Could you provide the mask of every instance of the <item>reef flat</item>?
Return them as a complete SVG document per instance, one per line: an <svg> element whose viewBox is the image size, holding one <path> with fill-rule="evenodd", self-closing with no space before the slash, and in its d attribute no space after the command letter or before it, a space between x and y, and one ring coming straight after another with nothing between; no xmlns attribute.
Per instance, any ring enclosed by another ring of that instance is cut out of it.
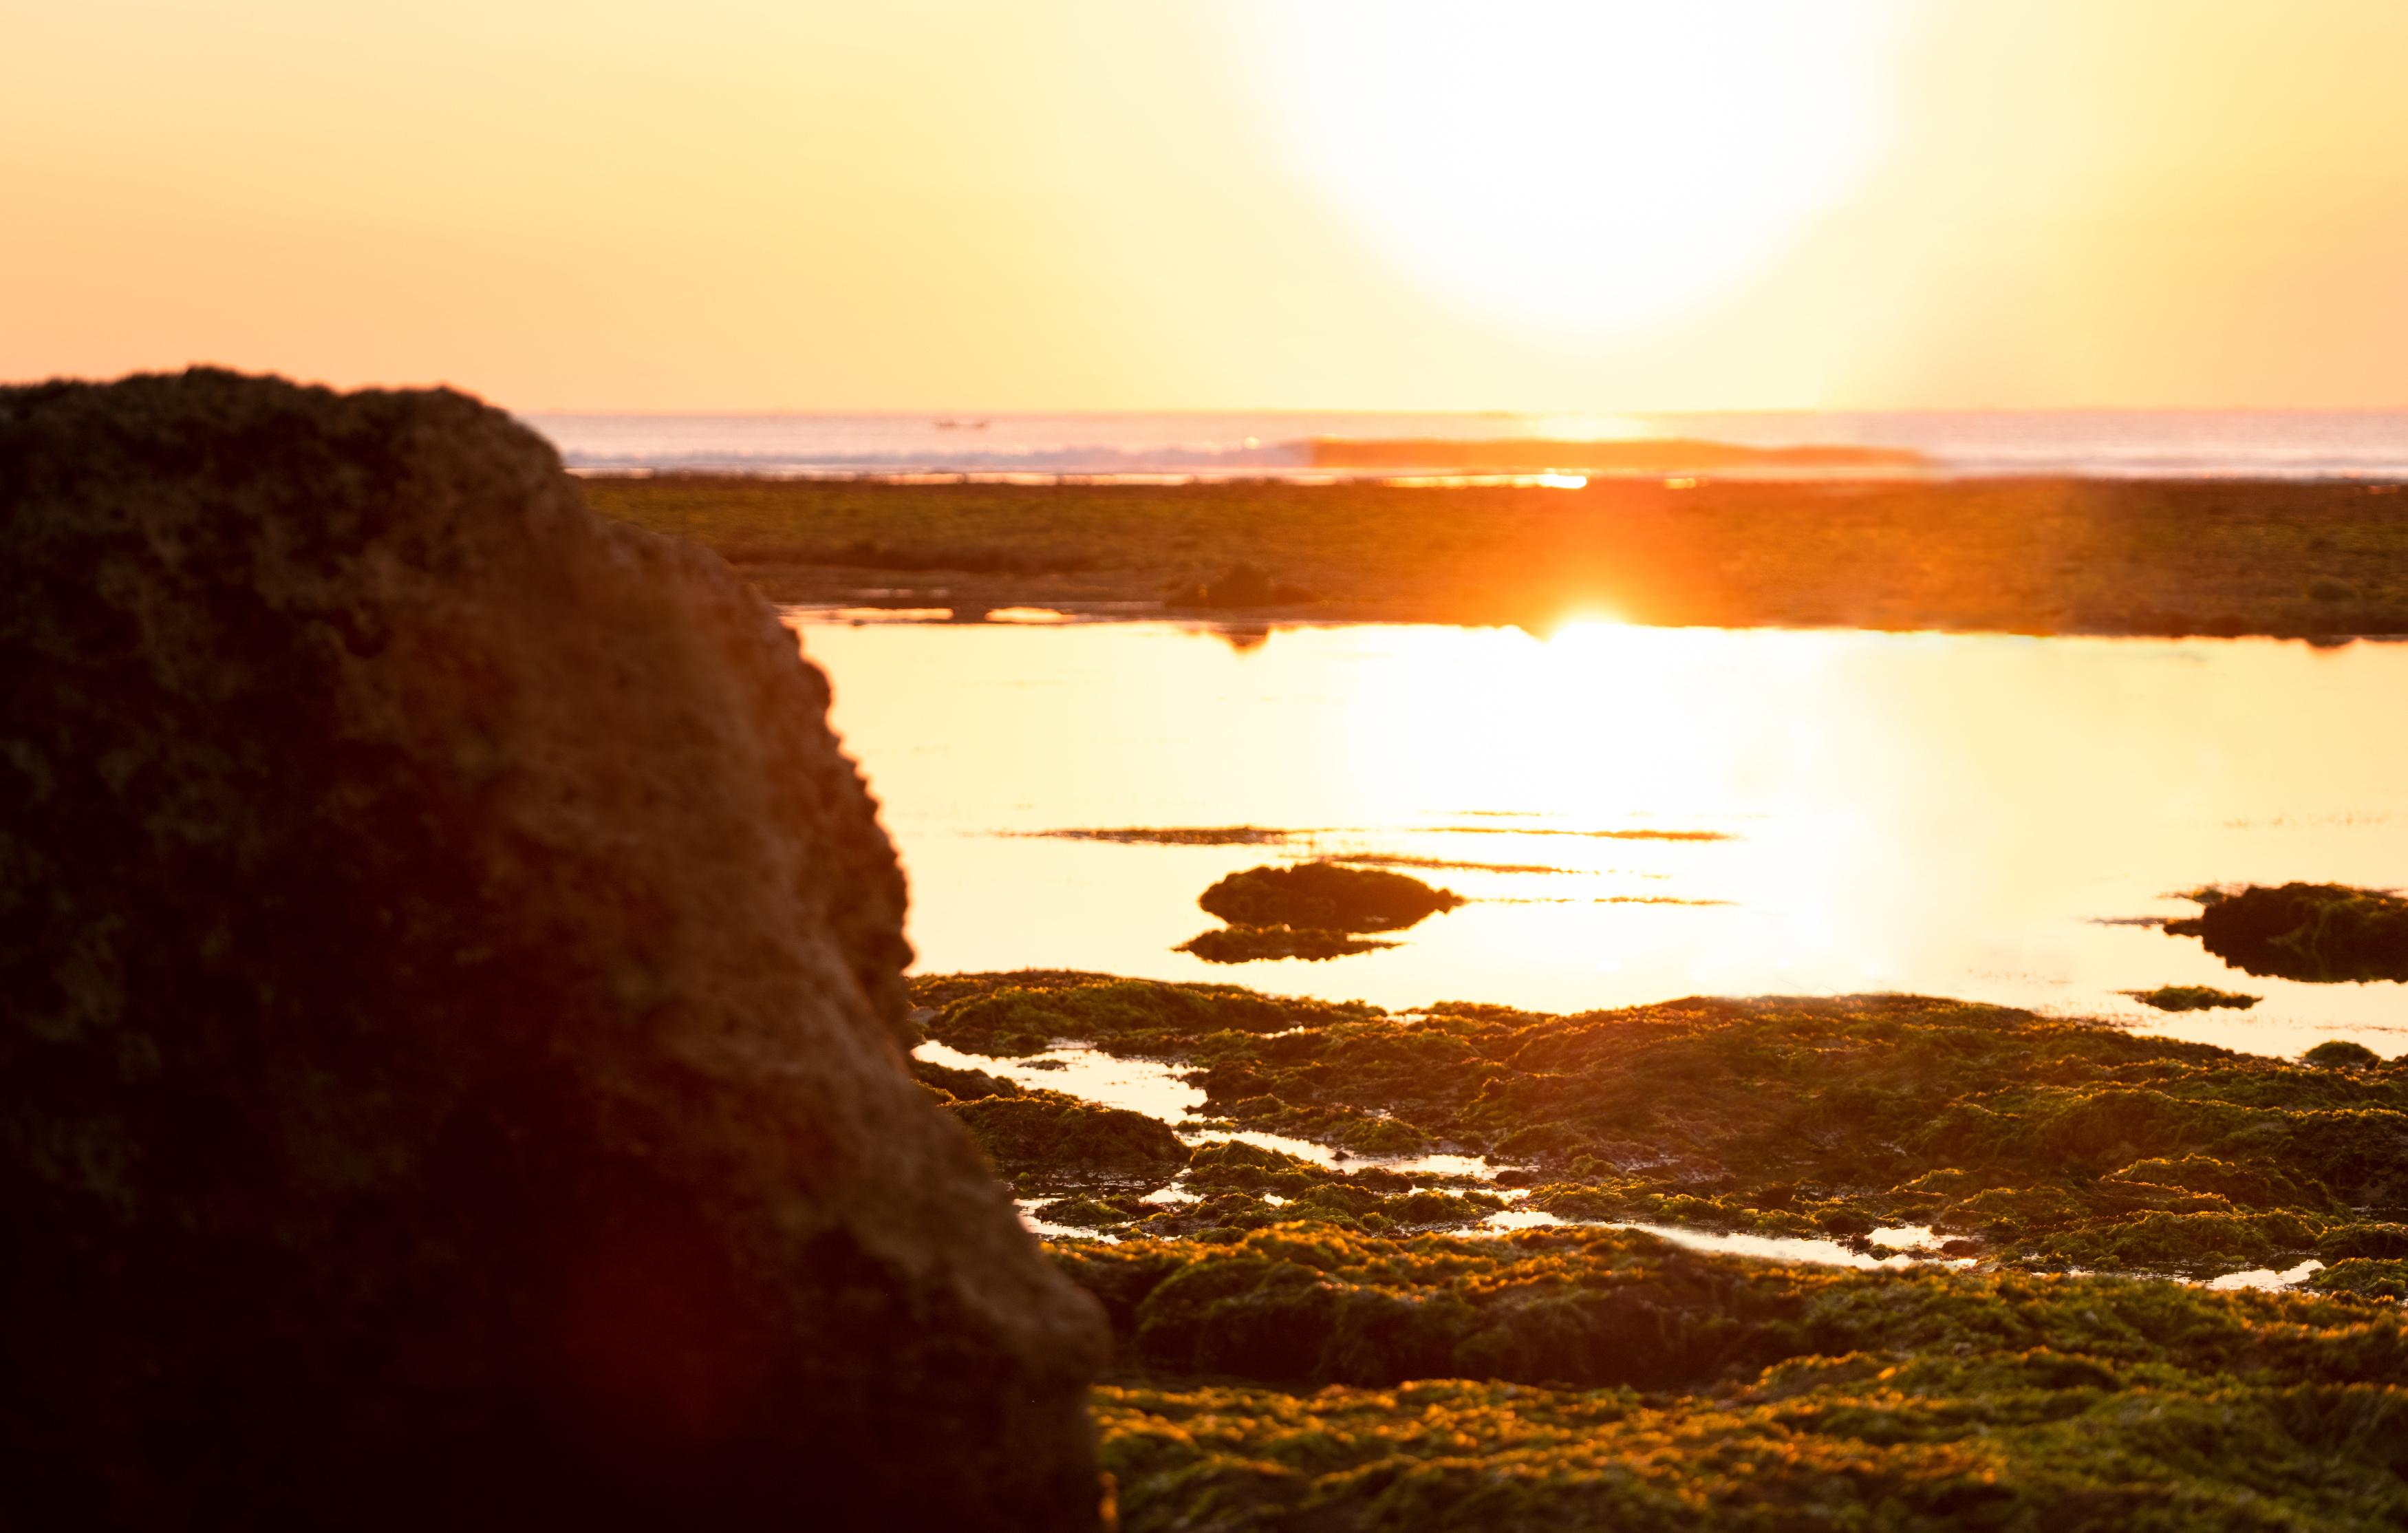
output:
<svg viewBox="0 0 2408 1533"><path fill-rule="evenodd" d="M1596 479L1581 489L1244 482L1176 485L911 484L666 476L586 479L587 501L599 513L707 543L775 601L809 606L941 608L965 617L1011 606L1049 606L1118 617L1227 611L1268 617L1550 625L1599 611L1647 623L2114 634L2336 636L2408 633L2408 524L2397 484L2043 480L1786 482Z"/></svg>
<svg viewBox="0 0 2408 1533"><path fill-rule="evenodd" d="M1118 1358L1094 1406L1127 1529L2011 1527L2380 1528L2408 1520L2408 1069L2358 1051L2273 1060L1994 1007L1914 997L1701 999L1559 1017L1456 1002L1409 1011L1070 972L921 977L914 1021L931 1040L1008 1069L1069 1045L1181 1071L1205 1102L1166 1139L1154 1118L923 1061L915 1067L1050 1226L1091 1232L1047 1249L1110 1317ZM1627 1225L1818 1239L1855 1267L1697 1250ZM1039 1154L985 1123L998 1097L1060 1115L1076 1153ZM2238 1268L2316 1264L2295 1289L2209 1286Z"/></svg>
<svg viewBox="0 0 2408 1533"><path fill-rule="evenodd" d="M2199 1278L2271 1266L2408 1258L2408 1067L2358 1052L2289 1062L1985 1005L1905 996L1686 1000L1563 1017L1455 1001L1411 1012L1266 996L1240 988L1036 972L916 980L926 1036L966 1053L1009 1059L1071 1039L1111 1055L1171 1062L1206 1097L1197 1125L1286 1136L1359 1155L1486 1155L1500 1168L1491 1181L1333 1167L1247 1145L1193 1151L1195 1202L1130 1206L1115 1224L1134 1235L1248 1230L1299 1216L1369 1231L1475 1223L1504 1205L1461 1203L1467 1187L1563 1220L1641 1222L1714 1231L1859 1241L1878 1228L1926 1228L1938 1250L2008 1268L2164 1272ZM1383 1201L1408 1192L1442 1192L1461 1205L1406 1213ZM1041 1176L1029 1189L1058 1195L1077 1188Z"/></svg>

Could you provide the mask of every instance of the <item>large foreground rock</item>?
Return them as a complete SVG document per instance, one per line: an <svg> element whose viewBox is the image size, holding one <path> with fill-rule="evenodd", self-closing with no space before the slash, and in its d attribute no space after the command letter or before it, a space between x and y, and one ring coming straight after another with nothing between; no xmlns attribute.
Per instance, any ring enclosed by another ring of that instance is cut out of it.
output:
<svg viewBox="0 0 2408 1533"><path fill-rule="evenodd" d="M10 1527L1083 1527L1097 1518L1083 1389L1103 1341L1093 1306L1044 1264L970 1146L904 1071L899 1053L902 881L862 785L824 724L825 686L765 606L708 553L595 520L546 445L499 413L451 393L337 394L217 372L0 391L0 1526Z"/></svg>

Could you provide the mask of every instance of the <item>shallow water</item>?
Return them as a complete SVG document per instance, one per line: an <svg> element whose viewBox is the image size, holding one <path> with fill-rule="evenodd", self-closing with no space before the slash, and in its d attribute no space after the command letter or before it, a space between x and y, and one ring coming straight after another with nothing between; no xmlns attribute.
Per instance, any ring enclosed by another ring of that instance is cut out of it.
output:
<svg viewBox="0 0 2408 1533"><path fill-rule="evenodd" d="M1389 1156L1352 1153L1306 1139L1258 1131L1205 1127L1187 1121L1203 1108L1207 1094L1182 1080L1185 1066L1151 1060L1116 1058L1091 1048L1063 1045L1038 1055L998 1058L970 1054L930 1040L913 1049L915 1057L950 1067L980 1070L1030 1087L1058 1091L1106 1106L1142 1113L1166 1123L1191 1144L1236 1141L1286 1153L1325 1168L1382 1168L1429 1176L1491 1178L1497 1171L1484 1157L1451 1153Z"/></svg>
<svg viewBox="0 0 2408 1533"><path fill-rule="evenodd" d="M843 624L803 622L806 649L834 678L837 724L870 780L912 880L911 936L923 972L1055 966L1414 1007L1455 997L1562 1011L1705 995L1916 992L2112 1018L2151 1032L2277 1054L2347 1037L2387 1057L2408 1050L2408 985L2321 985L2249 978L2152 924L2196 909L2174 894L2204 883L2313 880L2386 887L2408 881L2408 647L2362 643L2331 650L2265 640L2159 641L1575 625L1543 641L1516 630L1352 625L1238 636L1181 624ZM1217 877L1259 863L1320 853L1490 866L1406 868L1475 901L1407 931L1399 947L1326 961L1214 966L1172 949L1213 924L1194 900ZM1049 838L1052 830L1250 826L1301 833L1268 845L1166 845ZM2197 983L2264 996L2255 1010L2158 1014L2120 992Z"/></svg>

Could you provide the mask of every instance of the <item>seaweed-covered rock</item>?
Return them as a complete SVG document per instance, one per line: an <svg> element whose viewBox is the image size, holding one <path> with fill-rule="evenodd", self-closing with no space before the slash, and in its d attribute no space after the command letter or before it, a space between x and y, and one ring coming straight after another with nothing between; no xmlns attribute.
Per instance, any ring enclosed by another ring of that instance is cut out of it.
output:
<svg viewBox="0 0 2408 1533"><path fill-rule="evenodd" d="M2408 981L2408 898L2386 893L2335 885L2292 882L2276 887L2250 886L2233 893L2204 889L2193 896L2203 905L2199 917L2166 923L2169 934L2199 936L2206 949L2249 975L2319 981Z"/></svg>
<svg viewBox="0 0 2408 1533"><path fill-rule="evenodd" d="M1236 926L1283 926L1355 933L1398 930L1465 903L1461 896L1402 874L1381 869L1347 867L1329 862L1315 862L1288 867L1259 867L1224 877L1198 897L1204 910Z"/></svg>
<svg viewBox="0 0 2408 1533"><path fill-rule="evenodd" d="M2261 997L2203 986L2186 985L2168 985L2150 990L2128 990L2123 993L2158 1010L2172 1012L2185 1012L2219 1009L2249 1010L2260 1002Z"/></svg>
<svg viewBox="0 0 2408 1533"><path fill-rule="evenodd" d="M1316 927L1266 926L1240 924L1212 928L1181 945L1176 951L1188 952L1210 963L1231 964L1283 959L1321 961L1398 945L1394 942Z"/></svg>
<svg viewBox="0 0 2408 1533"><path fill-rule="evenodd" d="M1106 1174L1159 1184L1169 1180L1188 1159L1189 1150L1168 1125L1143 1113L1103 1106L1052 1090L1025 1090L1010 1096L993 1094L949 1107L1004 1171L1073 1172L1082 1177Z"/></svg>
<svg viewBox="0 0 2408 1533"><path fill-rule="evenodd" d="M1083 1390L1104 1341L1096 1308L1045 1265L976 1154L901 1065L903 882L861 782L825 725L826 687L766 606L710 553L595 519L547 445L502 414L453 393L335 394L216 372L0 391L0 1525L28 1527L862 1527L910 1519L959 1528L1093 1527L1099 1517Z"/></svg>

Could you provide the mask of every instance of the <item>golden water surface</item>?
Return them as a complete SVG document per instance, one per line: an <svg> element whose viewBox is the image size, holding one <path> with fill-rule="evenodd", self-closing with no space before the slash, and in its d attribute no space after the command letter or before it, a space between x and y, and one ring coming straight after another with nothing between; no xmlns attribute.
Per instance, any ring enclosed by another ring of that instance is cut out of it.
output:
<svg viewBox="0 0 2408 1533"><path fill-rule="evenodd" d="M910 934L923 972L1057 966L1412 1007L1455 997L1558 1011L1715 995L1911 992L1999 1001L2272 1053L2350 1037L2387 1056L2408 1051L2408 985L2318 985L2252 978L2148 923L2196 910L2179 893L2206 884L2307 880L2390 888L2408 880L2408 647L2361 643L2331 651L2276 641L2155 641L1575 625L1542 640L1517 630L1400 626L1302 627L1236 638L1181 624L857 623L796 613L807 652L832 675L836 723L868 778L911 878ZM1173 948L1213 924L1195 898L1228 871L1316 855L1418 859L1401 868L1472 901L1401 934L1399 946L1334 960L1212 966ZM1063 830L1231 826L1291 833L1267 845L1166 845L1053 838ZM2159 1014L2120 992L2201 983L2265 997L2255 1010Z"/></svg>

